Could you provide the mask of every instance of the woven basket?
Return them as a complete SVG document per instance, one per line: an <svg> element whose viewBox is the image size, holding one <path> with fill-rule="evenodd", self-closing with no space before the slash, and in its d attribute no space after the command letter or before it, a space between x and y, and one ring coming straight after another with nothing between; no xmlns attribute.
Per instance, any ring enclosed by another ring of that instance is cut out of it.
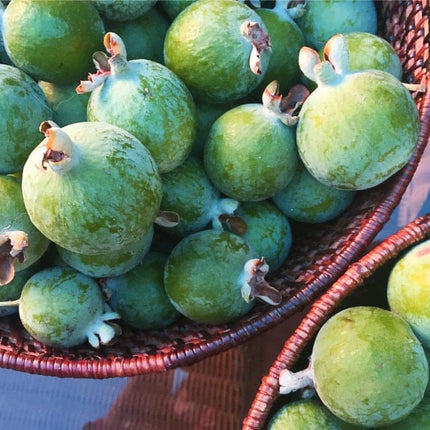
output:
<svg viewBox="0 0 430 430"><path fill-rule="evenodd" d="M281 351L267 373L262 379L260 386L243 424L242 430L254 430L261 429L267 421L276 400L281 403L281 397L279 393L279 374L284 369L292 369L297 363L305 349L311 347L311 341L321 326L344 301L348 297L379 269L384 270L384 277L389 272L399 255L430 236L430 213L413 221L395 234L391 235L356 262L351 264L346 272L318 299L313 303L308 312L293 333L286 341ZM366 293L372 293L370 287ZM374 289L377 286L370 284Z"/></svg>
<svg viewBox="0 0 430 430"><path fill-rule="evenodd" d="M294 230L293 245L287 261L268 281L283 293L283 301L276 307L258 303L250 313L232 324L224 325L209 325L190 322L184 318L163 330L155 331L137 331L123 325L123 334L114 345L104 346L97 350L87 346L69 349L54 349L35 341L22 327L16 315L0 319L0 367L31 373L61 377L103 378L129 376L159 372L191 364L240 344L282 322L316 299L345 272L350 263L358 259L387 221L400 200L415 171L430 135L429 92L424 93L413 93L419 111L422 125L418 145L409 163L399 172L383 184L367 191L359 193L347 212L332 222ZM423 0L411 2L386 1L378 3L381 34L391 42L397 51L404 67L406 81L428 85L429 34L428 3Z"/></svg>

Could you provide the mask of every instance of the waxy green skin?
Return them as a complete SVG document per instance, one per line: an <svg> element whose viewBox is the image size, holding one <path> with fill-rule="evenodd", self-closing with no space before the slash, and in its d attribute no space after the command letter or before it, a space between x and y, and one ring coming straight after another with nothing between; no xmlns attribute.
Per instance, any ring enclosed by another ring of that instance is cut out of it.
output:
<svg viewBox="0 0 430 430"><path fill-rule="evenodd" d="M345 309L332 316L322 327L316 337L311 356L316 391L323 403L339 418L349 423L370 427L377 427L395 423L406 417L422 399L428 382L428 365L423 347L405 320L392 312L371 306L358 306Z"/></svg>
<svg viewBox="0 0 430 430"><path fill-rule="evenodd" d="M163 9L169 17L169 18L173 20L176 16L192 3L196 1L197 0L176 0L174 1L162 1L160 4Z"/></svg>
<svg viewBox="0 0 430 430"><path fill-rule="evenodd" d="M326 43L331 36L338 33L347 33L357 31L362 31L376 34L377 30L377 16L375 6L373 0L349 0L345 1L333 0L307 0L305 9L306 11L303 16L297 19L297 23L301 29L305 38L306 45L310 46L318 50Z"/></svg>
<svg viewBox="0 0 430 430"><path fill-rule="evenodd" d="M127 273L121 276L108 278L104 281L103 288L106 291L109 298L108 303L112 309L118 313L123 321L135 328L142 330L151 330L160 329L168 326L178 318L180 314L173 306L166 294L163 278L164 274L164 266L168 255L153 251L146 255L140 264Z"/></svg>
<svg viewBox="0 0 430 430"><path fill-rule="evenodd" d="M374 70L348 73L331 83L319 85L306 100L301 109L297 129L297 146L299 154L305 166L316 179L327 185L342 189L357 190L366 189L380 184L402 168L410 158L417 143L420 125L418 112L415 103L408 90L395 78L387 72Z"/></svg>
<svg viewBox="0 0 430 430"><path fill-rule="evenodd" d="M428 428L430 420L430 398L424 397L423 399L413 410L406 418L399 422L395 424L388 426L387 429L392 430L425 430Z"/></svg>
<svg viewBox="0 0 430 430"><path fill-rule="evenodd" d="M304 37L301 30L292 18L289 16L287 10L282 13L278 12L274 9L268 9L262 8L256 10L259 16L261 17L267 28L269 33L272 47L272 52L267 70L262 81L253 92L259 99L268 84L274 80L277 80L280 86L280 94L287 94L291 87L299 82L301 75L298 63L298 56L300 48L304 45Z"/></svg>
<svg viewBox="0 0 430 430"><path fill-rule="evenodd" d="M288 403L281 407L271 419L268 424L267 430L305 429L312 430L341 430L341 427L336 417L331 414L319 401L312 399L307 399L305 400L300 400Z"/></svg>
<svg viewBox="0 0 430 430"><path fill-rule="evenodd" d="M355 191L337 189L324 184L313 177L307 170L301 162L299 162L293 178L285 188L273 196L273 201L278 208L290 219L301 222L308 223L319 223L331 220L343 213L351 204L356 194Z"/></svg>
<svg viewBox="0 0 430 430"><path fill-rule="evenodd" d="M132 269L140 263L149 250L152 242L154 228L151 226L149 230L143 237L136 241L126 245L124 249L114 250L116 251L97 254L82 254L73 252L57 245L58 254L65 263L77 270L89 276L97 278L120 276Z"/></svg>
<svg viewBox="0 0 430 430"><path fill-rule="evenodd" d="M169 26L170 22L157 8L152 8L142 16L125 22L105 20L105 27L107 32L113 32L119 35L127 48L127 57L129 60L138 59L143 59L152 60L162 64L164 61L163 51L164 43L164 38Z"/></svg>
<svg viewBox="0 0 430 430"><path fill-rule="evenodd" d="M427 240L415 246L405 255L397 261L390 274L387 287L387 297L389 306L392 311L402 316L410 325L417 336L426 348L430 348L430 241Z"/></svg>
<svg viewBox="0 0 430 430"><path fill-rule="evenodd" d="M0 159L0 174L6 174L20 172L30 152L40 142L40 135L38 131L39 124L43 121L52 117L52 111L44 94L31 77L16 67L0 63L0 146L2 155Z"/></svg>
<svg viewBox="0 0 430 430"><path fill-rule="evenodd" d="M246 241L232 233L212 230L205 230L190 235L183 239L173 250L167 260L164 275L164 280L166 291L172 303L179 312L192 320L212 324L220 324L232 321L247 313L254 305L253 301L247 302L242 298L241 291L242 274L245 263L252 258L257 258L256 254Z"/></svg>
<svg viewBox="0 0 430 430"><path fill-rule="evenodd" d="M292 232L290 224L286 216L270 201L264 200L265 201L243 203L235 210L235 214L242 219L246 223L247 227L245 234L239 235L251 245L258 255L263 256L269 266L270 273L277 270L287 258L292 244Z"/></svg>
<svg viewBox="0 0 430 430"><path fill-rule="evenodd" d="M77 122L83 122L87 120L87 105L89 98L89 94L78 95L75 90L76 84L67 84L61 85L43 81L39 81L38 84L42 90L52 111L51 119L57 124L62 127ZM40 141L40 135L39 133L37 143ZM46 115L39 123L47 118Z"/></svg>
<svg viewBox="0 0 430 430"><path fill-rule="evenodd" d="M386 40L379 36L371 33L361 32L353 32L344 34L348 46L349 56L349 71L355 71L373 69L382 70L388 72L401 81L402 73L403 73L400 59L393 47Z"/></svg>
<svg viewBox="0 0 430 430"><path fill-rule="evenodd" d="M167 231L176 235L182 236L199 231L208 225L212 218L211 210L214 204L220 199L220 195L209 179L200 160L190 155L186 161L172 171L162 175L163 189L163 196L160 209L164 211L172 211L178 213L180 219L178 225L174 227L169 227Z"/></svg>
<svg viewBox="0 0 430 430"><path fill-rule="evenodd" d="M294 173L298 159L296 149L294 131L282 123L275 113L257 103L241 105L230 110L217 119L212 126L204 150L204 160L205 168L210 179L219 190L226 195L239 201L257 201L269 198L287 186Z"/></svg>
<svg viewBox="0 0 430 430"><path fill-rule="evenodd" d="M47 237L60 246L77 253L92 254L111 252L122 249L128 244L136 241L148 232L158 214L162 193L161 179L155 162L148 150L131 134L115 126L100 122L86 122L68 125L62 129L76 145L78 158L72 158L78 162L67 172L63 174L55 172L49 164L44 169L40 167L45 149L46 139L31 153L23 169L22 190L25 204L31 220Z"/></svg>
<svg viewBox="0 0 430 430"><path fill-rule="evenodd" d="M86 341L88 328L104 313L104 299L98 284L91 278L79 273L73 269L60 267L54 267L37 272L27 281L22 291L19 306L19 315L24 328L36 339L48 345L62 347L71 347L81 344Z"/></svg>
<svg viewBox="0 0 430 430"><path fill-rule="evenodd" d="M190 5L180 14L173 21L166 35L164 47L164 60L166 65L182 79L191 91L196 100L212 103L223 103L240 99L250 93L261 82L268 67L270 52L266 49L261 53L262 75L254 74L249 67L249 59L252 46L240 33L240 27L243 22L248 21L256 22L266 29L261 19L256 12L244 4L233 0L200 0Z"/></svg>
<svg viewBox="0 0 430 430"><path fill-rule="evenodd" d="M113 71L102 84L93 90L88 103L87 114L88 121L104 121L122 128L128 131L140 140L149 150L157 163L160 173L172 170L183 162L190 152L194 141L196 123L194 102L189 91L177 76L164 66L153 61L141 59L128 61L121 70Z"/></svg>
<svg viewBox="0 0 430 430"><path fill-rule="evenodd" d="M3 21L3 33L6 50L15 65L36 79L62 84L77 82L84 76L92 65L91 57L92 53L101 49L103 45L104 26L101 18L94 5L88 1L12 0L4 12Z"/></svg>
<svg viewBox="0 0 430 430"><path fill-rule="evenodd" d="M157 0L141 0L137 1L133 0L122 0L118 1L114 0L94 0L95 7L104 18L120 22L129 21L142 16L149 11L150 11L155 4Z"/></svg>
<svg viewBox="0 0 430 430"><path fill-rule="evenodd" d="M0 175L0 192L1 200L0 223L0 234L16 231L24 231L28 236L28 246L24 252L24 261L21 263L15 260L14 267L16 272L26 269L40 259L49 246L50 242L34 225L31 221L24 204L20 183L18 179L12 176L8 176Z"/></svg>

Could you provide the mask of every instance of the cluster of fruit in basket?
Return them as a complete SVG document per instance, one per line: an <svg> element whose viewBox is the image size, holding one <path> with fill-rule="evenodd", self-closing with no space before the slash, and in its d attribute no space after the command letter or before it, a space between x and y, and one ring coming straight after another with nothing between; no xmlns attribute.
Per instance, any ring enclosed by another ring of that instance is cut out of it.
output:
<svg viewBox="0 0 430 430"><path fill-rule="evenodd" d="M403 167L412 155L418 136L419 116L409 89L401 83L400 61L392 47L376 33L376 9L373 1L317 2L243 2L232 0L164 1L53 1L9 0L1 7L3 48L0 63L1 209L0 290L4 313L17 311L25 328L35 339L52 346L71 347L87 341L94 346L112 341L120 331L117 319L141 330L165 328L181 315L196 321L215 324L231 322L250 311L257 298L278 305L283 297L263 278L286 260L294 235L292 223L318 223L331 220L347 209L358 191L377 186Z"/></svg>
<svg viewBox="0 0 430 430"><path fill-rule="evenodd" d="M293 400L279 408L271 419L267 429L274 430L290 428L348 429L363 428L383 428L411 430L428 428L430 420L430 395L429 374L430 342L430 240L424 240L382 268L362 286L367 294L366 303L347 305L329 318L322 326L310 345L311 351L309 365L306 369L295 372L283 370L280 377L281 393L301 392Z"/></svg>

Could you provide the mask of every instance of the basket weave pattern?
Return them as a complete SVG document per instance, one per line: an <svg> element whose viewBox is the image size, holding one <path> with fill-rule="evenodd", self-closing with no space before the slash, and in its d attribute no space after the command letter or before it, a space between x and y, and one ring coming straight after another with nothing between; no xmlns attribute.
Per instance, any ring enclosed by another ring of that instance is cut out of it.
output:
<svg viewBox="0 0 430 430"><path fill-rule="evenodd" d="M379 186L358 194L348 211L334 221L293 231L293 245L287 260L281 268L267 280L283 293L282 304L272 307L259 302L250 313L232 324L215 326L190 322L184 318L163 330L142 332L123 326L123 334L115 344L95 350L86 345L70 349L54 349L35 341L22 327L16 315L0 318L0 367L31 373L63 377L101 378L131 376L162 371L191 364L240 344L254 336L275 326L317 299L342 275L351 263L359 258L388 219L400 200L415 171L430 134L429 94L413 93L421 118L421 130L418 144L410 161L401 171ZM395 47L402 61L406 81L428 85L429 39L429 6L427 0L402 2L394 1L378 2L381 32ZM256 425L247 428L260 428Z"/></svg>

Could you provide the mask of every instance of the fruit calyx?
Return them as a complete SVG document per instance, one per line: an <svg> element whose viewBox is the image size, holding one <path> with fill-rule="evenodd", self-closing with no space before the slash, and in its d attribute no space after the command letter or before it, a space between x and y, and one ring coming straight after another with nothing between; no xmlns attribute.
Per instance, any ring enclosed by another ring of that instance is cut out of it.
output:
<svg viewBox="0 0 430 430"><path fill-rule="evenodd" d="M247 228L245 222L239 217L234 214L239 205L238 201L234 199L225 197L215 200L209 212L212 225L212 228L220 231L224 229L222 225L227 224L233 233L240 234L244 234Z"/></svg>
<svg viewBox="0 0 430 430"><path fill-rule="evenodd" d="M42 148L43 148L43 156L41 162L41 168L46 171L48 164L51 169L57 173L64 173L71 169L76 161L77 157L73 156L76 151L76 147L68 135L56 124L52 121L44 121L39 125L39 130L45 135L46 141Z"/></svg>
<svg viewBox="0 0 430 430"><path fill-rule="evenodd" d="M154 222L158 225L165 227L170 228L176 227L179 223L180 219L180 217L178 213L173 211L159 211L159 212Z"/></svg>
<svg viewBox="0 0 430 430"><path fill-rule="evenodd" d="M291 126L297 123L299 117L297 116L298 111L310 93L308 89L304 85L300 84L295 85L291 88L286 96L279 94L279 82L275 80L268 84L263 92L262 99L263 106L276 114L280 121L287 126Z"/></svg>
<svg viewBox="0 0 430 430"><path fill-rule="evenodd" d="M0 286L8 284L13 280L15 273L14 263L16 262L22 263L25 258L25 251L28 246L28 235L22 231L12 231L0 233Z"/></svg>
<svg viewBox="0 0 430 430"><path fill-rule="evenodd" d="M279 379L279 394L289 394L296 391L301 390L308 390L310 395L314 393L314 374L313 370L312 361L310 360L307 368L296 372L294 372L288 369L284 369L280 372Z"/></svg>
<svg viewBox="0 0 430 430"><path fill-rule="evenodd" d="M269 267L263 256L262 258L249 260L245 263L244 270L244 279L241 290L242 296L246 302L248 302L255 298L257 298L271 305L277 305L281 303L282 299L282 293L270 285L264 278L269 271Z"/></svg>
<svg viewBox="0 0 430 430"><path fill-rule="evenodd" d="M299 65L301 70L305 76L319 85L330 84L337 84L341 82L345 75L349 73L349 56L346 39L343 35L337 34L328 41L324 47L323 54L324 59L322 62L317 51L309 47L302 47L299 53Z"/></svg>
<svg viewBox="0 0 430 430"><path fill-rule="evenodd" d="M259 23L252 21L247 20L242 23L240 27L240 31L242 36L252 44L252 48L249 60L249 64L251 71L255 74L260 75L263 73L261 67L261 52L267 49L271 51L271 44L269 36L267 32L261 27Z"/></svg>
<svg viewBox="0 0 430 430"><path fill-rule="evenodd" d="M97 70L96 73L89 73L86 81L81 81L79 85L76 88L76 93L81 94L91 92L98 87L111 75L119 74L127 68L127 54L125 45L119 35L113 32L107 32L104 37L104 45L110 57L103 52L99 51L95 52L92 57L93 62Z"/></svg>
<svg viewBox="0 0 430 430"><path fill-rule="evenodd" d="M98 348L102 345L106 345L114 343L116 341L117 337L121 335L122 331L120 326L112 321L120 318L120 316L117 312L113 312L106 306L106 312L99 316L93 323L89 325L86 333L89 342L94 348Z"/></svg>

